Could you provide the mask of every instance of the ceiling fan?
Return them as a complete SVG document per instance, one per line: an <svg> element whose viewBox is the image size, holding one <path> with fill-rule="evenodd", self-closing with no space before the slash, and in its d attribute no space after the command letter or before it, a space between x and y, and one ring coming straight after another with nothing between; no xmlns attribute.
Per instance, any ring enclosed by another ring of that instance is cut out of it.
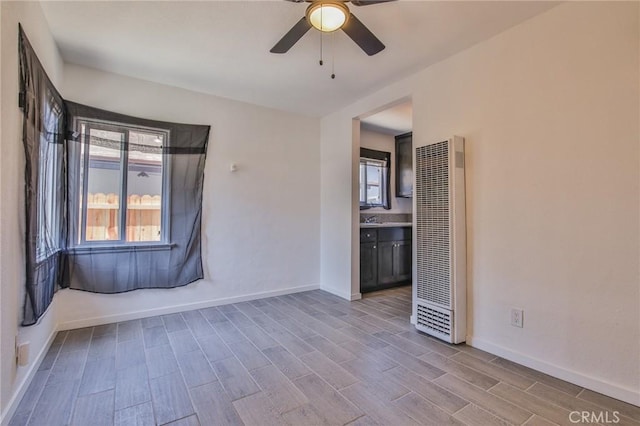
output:
<svg viewBox="0 0 640 426"><path fill-rule="evenodd" d="M284 54L313 27L322 32L333 32L341 29L369 56L375 55L384 49L385 45L357 18L350 11L346 4L349 0L285 0L290 2L299 3L306 1L310 3L305 14L282 38L269 52L274 53ZM351 0L351 4L355 6L363 6L389 2L394 0Z"/></svg>

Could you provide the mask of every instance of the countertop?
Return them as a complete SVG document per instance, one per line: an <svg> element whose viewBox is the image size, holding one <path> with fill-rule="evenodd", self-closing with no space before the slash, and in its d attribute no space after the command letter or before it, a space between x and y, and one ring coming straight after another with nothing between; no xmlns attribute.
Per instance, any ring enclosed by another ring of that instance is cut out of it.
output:
<svg viewBox="0 0 640 426"><path fill-rule="evenodd" d="M385 222L381 223L360 223L360 228L376 228L397 227L411 227L413 223L409 222Z"/></svg>

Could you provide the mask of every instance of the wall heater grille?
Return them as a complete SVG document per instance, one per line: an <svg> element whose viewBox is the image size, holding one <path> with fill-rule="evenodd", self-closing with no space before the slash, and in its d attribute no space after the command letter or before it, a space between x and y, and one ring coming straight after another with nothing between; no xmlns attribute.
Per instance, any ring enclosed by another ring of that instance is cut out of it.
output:
<svg viewBox="0 0 640 426"><path fill-rule="evenodd" d="M466 242L464 176L464 140L458 136L452 139L416 148L416 178L414 194L416 198L416 286L414 294L414 311L417 329L452 343L460 343L466 339Z"/></svg>
<svg viewBox="0 0 640 426"><path fill-rule="evenodd" d="M452 311L441 309L431 306L432 307L418 303L417 306L417 324L431 331L431 334L438 335L448 341L451 335L453 318L452 317Z"/></svg>
<svg viewBox="0 0 640 426"><path fill-rule="evenodd" d="M421 299L451 309L450 272L449 207L449 160L448 141L417 148L416 160L417 165L416 174L416 188L419 206L416 212L417 248L417 296Z"/></svg>

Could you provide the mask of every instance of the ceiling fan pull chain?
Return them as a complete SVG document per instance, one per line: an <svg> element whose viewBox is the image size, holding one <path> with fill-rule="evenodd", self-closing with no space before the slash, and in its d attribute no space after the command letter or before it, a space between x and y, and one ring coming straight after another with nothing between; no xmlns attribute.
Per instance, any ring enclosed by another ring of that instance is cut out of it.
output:
<svg viewBox="0 0 640 426"><path fill-rule="evenodd" d="M320 31L320 56L319 65L322 66L323 64L323 33L324 32ZM322 26L322 12L320 16L321 28Z"/></svg>
<svg viewBox="0 0 640 426"><path fill-rule="evenodd" d="M335 33L331 33L331 46L332 66L332 70L331 79L335 79Z"/></svg>

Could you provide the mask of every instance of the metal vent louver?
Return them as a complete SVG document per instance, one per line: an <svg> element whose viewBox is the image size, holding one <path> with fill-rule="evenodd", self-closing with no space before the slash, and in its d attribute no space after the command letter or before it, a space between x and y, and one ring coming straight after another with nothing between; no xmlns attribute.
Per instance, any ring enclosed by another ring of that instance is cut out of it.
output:
<svg viewBox="0 0 640 426"><path fill-rule="evenodd" d="M440 334L448 340L451 334L452 320L452 315L451 311L446 310L419 304L417 304L417 324L432 332L432 334Z"/></svg>
<svg viewBox="0 0 640 426"><path fill-rule="evenodd" d="M448 140L416 148L415 177L415 203L416 267L414 301L414 315L417 329L451 343L460 343L466 340L466 229L465 222L464 139L456 136Z"/></svg>
<svg viewBox="0 0 640 426"><path fill-rule="evenodd" d="M451 309L450 271L449 206L449 161L448 140L418 148L416 154L416 192L418 208L416 212L417 240L417 298Z"/></svg>

